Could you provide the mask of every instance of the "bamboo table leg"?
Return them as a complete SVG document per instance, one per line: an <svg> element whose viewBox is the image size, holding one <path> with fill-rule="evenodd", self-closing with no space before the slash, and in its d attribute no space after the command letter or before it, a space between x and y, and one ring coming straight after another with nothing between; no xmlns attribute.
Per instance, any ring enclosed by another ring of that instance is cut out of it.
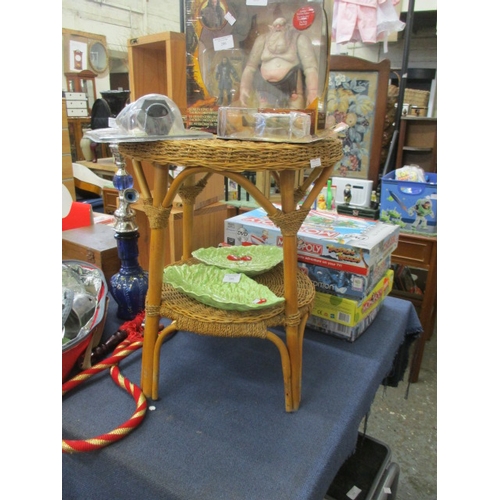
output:
<svg viewBox="0 0 500 500"><path fill-rule="evenodd" d="M156 224L152 224L150 219L151 232L150 249L149 274L149 286L146 299L146 313L145 320L144 339L142 353L141 386L145 396L149 398L152 396L154 350L159 328L162 281L167 228L161 225L157 228ZM168 187L168 169L155 164L155 173L153 195L153 207L159 209Z"/></svg>
<svg viewBox="0 0 500 500"><path fill-rule="evenodd" d="M289 351L291 366L292 395L293 405L293 411L298 410L300 404L301 394L302 355L299 328L296 265L297 265L297 234L293 235L283 235L284 288L286 323L286 344ZM282 207L283 213L289 213L296 210L294 199L294 190L295 172L290 170L281 172L280 179L280 184Z"/></svg>

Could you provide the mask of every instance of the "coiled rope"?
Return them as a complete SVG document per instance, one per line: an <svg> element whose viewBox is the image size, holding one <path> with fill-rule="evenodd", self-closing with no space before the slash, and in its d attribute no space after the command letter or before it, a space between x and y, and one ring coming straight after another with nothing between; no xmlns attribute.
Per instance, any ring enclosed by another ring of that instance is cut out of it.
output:
<svg viewBox="0 0 500 500"><path fill-rule="evenodd" d="M124 324L121 328L129 334L115 349L110 357L73 377L62 385L62 395L64 395L87 380L92 376L109 368L110 374L114 382L132 396L136 403L136 408L131 418L126 421L110 432L84 440L62 440L62 453L77 453L93 451L104 447L123 438L140 425L145 416L147 401L140 388L124 377L117 366L120 361L143 346L142 327L142 322L144 318L144 311L133 320Z"/></svg>

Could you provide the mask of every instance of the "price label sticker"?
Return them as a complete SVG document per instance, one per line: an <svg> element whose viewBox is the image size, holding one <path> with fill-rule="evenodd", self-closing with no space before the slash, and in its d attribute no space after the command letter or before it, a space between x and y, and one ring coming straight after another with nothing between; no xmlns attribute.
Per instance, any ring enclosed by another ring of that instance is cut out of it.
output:
<svg viewBox="0 0 500 500"><path fill-rule="evenodd" d="M241 274L235 273L229 273L224 275L223 282L228 283L239 283L241 278Z"/></svg>
<svg viewBox="0 0 500 500"><path fill-rule="evenodd" d="M314 168L321 167L321 160L320 158L310 159L310 164L311 168Z"/></svg>
<svg viewBox="0 0 500 500"><path fill-rule="evenodd" d="M233 16L231 12L227 12L224 17L232 27L233 26L236 21L235 17Z"/></svg>
<svg viewBox="0 0 500 500"><path fill-rule="evenodd" d="M232 35L226 35L228 36L220 37L216 38L213 40L214 50L217 51L225 50L234 48L234 40Z"/></svg>

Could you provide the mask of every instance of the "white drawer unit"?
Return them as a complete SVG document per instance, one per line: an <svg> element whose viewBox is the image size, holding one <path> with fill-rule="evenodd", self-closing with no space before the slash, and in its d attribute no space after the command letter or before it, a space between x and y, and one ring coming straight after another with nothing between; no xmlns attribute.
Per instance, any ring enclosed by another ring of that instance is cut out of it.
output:
<svg viewBox="0 0 500 500"><path fill-rule="evenodd" d="M66 103L67 109L76 109L74 108L81 109L87 109L87 101L86 99L84 100L72 100L68 101L67 99Z"/></svg>
<svg viewBox="0 0 500 500"><path fill-rule="evenodd" d="M87 98L86 94L82 92L65 92L65 97L67 101L76 100L86 100Z"/></svg>
<svg viewBox="0 0 500 500"><path fill-rule="evenodd" d="M88 115L88 111L86 107L84 109L82 108L68 108L67 111L67 116L70 117L87 117Z"/></svg>
<svg viewBox="0 0 500 500"><path fill-rule="evenodd" d="M88 102L87 97L85 93L77 92L65 92L66 101L67 117L88 117Z"/></svg>

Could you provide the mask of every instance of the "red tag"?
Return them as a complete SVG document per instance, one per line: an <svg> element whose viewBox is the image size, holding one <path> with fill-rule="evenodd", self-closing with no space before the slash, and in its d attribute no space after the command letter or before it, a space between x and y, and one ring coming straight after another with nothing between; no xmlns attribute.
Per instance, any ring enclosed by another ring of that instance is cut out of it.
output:
<svg viewBox="0 0 500 500"><path fill-rule="evenodd" d="M293 26L298 30L303 30L309 28L312 24L314 20L315 16L315 12L313 7L302 7L294 14L293 21Z"/></svg>

